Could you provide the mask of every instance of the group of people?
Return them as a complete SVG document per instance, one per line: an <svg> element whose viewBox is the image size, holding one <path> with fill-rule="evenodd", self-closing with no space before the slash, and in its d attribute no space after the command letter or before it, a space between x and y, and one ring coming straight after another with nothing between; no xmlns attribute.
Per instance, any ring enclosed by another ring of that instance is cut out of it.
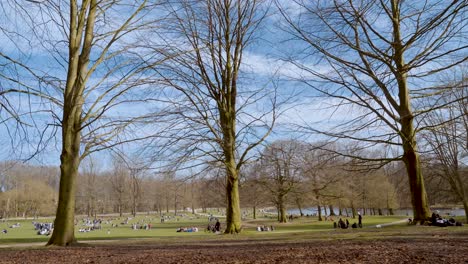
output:
<svg viewBox="0 0 468 264"><path fill-rule="evenodd" d="M265 225L261 226L257 226L256 230L261 232L268 231L273 231L275 230L274 226L271 226L269 227Z"/></svg>
<svg viewBox="0 0 468 264"><path fill-rule="evenodd" d="M209 223L207 227L206 231L215 233L219 233L221 229L221 224L219 220L220 219L214 218L215 221L216 219L216 223L214 224Z"/></svg>
<svg viewBox="0 0 468 264"><path fill-rule="evenodd" d="M346 220L344 221L340 218L338 222L334 222L333 224L334 228L348 229L350 225L348 219L344 219ZM359 212L358 214L358 223L354 222L351 226L353 228L362 228L362 216Z"/></svg>
<svg viewBox="0 0 468 264"><path fill-rule="evenodd" d="M150 230L152 227L151 223L145 223L143 224L135 223L133 224L132 225L132 229L135 230L141 229L146 230Z"/></svg>
<svg viewBox="0 0 468 264"><path fill-rule="evenodd" d="M48 223L32 222L33 225L35 230L37 230L37 235L50 235L53 229L53 223Z"/></svg>
<svg viewBox="0 0 468 264"><path fill-rule="evenodd" d="M197 232L199 231L197 227L181 227L177 229L176 232Z"/></svg>
<svg viewBox="0 0 468 264"><path fill-rule="evenodd" d="M462 224L461 222L457 222L454 218L447 219L449 220L443 218L437 213L433 212L431 218L431 225L434 226L444 227L449 226L462 226Z"/></svg>

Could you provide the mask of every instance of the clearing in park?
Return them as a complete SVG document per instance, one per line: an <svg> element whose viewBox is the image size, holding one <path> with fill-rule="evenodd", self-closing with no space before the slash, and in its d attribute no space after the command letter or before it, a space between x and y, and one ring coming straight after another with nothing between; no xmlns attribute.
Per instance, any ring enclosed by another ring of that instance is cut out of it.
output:
<svg viewBox="0 0 468 264"><path fill-rule="evenodd" d="M364 216L362 229L350 227L358 219L348 218L350 225L347 229L334 228L332 223L338 221L338 217L330 221L317 221L316 217L298 217L287 223L279 224L272 218L244 219L242 233L238 235L224 235L220 233L206 230L209 224L207 216L186 214L175 217L166 215L163 222L159 215L148 214L144 215L117 217L104 216L100 218L100 226L92 231L95 220L83 217L78 219L75 231L79 243L71 247L43 247L49 236L39 234L32 222L47 223L53 219L19 220L11 220L0 222L0 229L8 231L0 234L0 263L430 263L465 263L468 259L468 225L441 227L408 225L406 216ZM219 218L222 230L225 219L216 217L212 222Z"/></svg>

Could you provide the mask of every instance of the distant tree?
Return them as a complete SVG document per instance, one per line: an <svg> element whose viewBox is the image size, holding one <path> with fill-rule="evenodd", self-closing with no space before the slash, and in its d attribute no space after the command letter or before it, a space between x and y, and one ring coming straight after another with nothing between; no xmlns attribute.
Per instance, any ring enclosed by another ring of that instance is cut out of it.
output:
<svg viewBox="0 0 468 264"><path fill-rule="evenodd" d="M306 149L303 153L302 160L302 168L305 186L311 193L311 195L314 199L317 206L318 220L322 222L322 210L327 205L326 200L333 199L340 197L332 192L334 186L338 186L338 183L343 179L340 174L344 170L341 168L343 164L336 160L336 154L332 152L323 150L322 149L325 143L321 142L315 144L307 145Z"/></svg>
<svg viewBox="0 0 468 264"><path fill-rule="evenodd" d="M113 170L109 173L108 180L112 189L112 195L116 207L116 211L118 212L120 217L122 217L125 208L126 208L129 189L130 184L129 183L129 172L125 166L123 162L121 162L117 157L114 162Z"/></svg>
<svg viewBox="0 0 468 264"><path fill-rule="evenodd" d="M257 219L257 212L260 206L264 206L269 202L268 195L268 191L262 183L262 173L261 166L258 162L253 164L250 164L244 167L244 169L241 173L242 177L240 192L241 201L244 207L251 207L252 209L254 219Z"/></svg>
<svg viewBox="0 0 468 264"><path fill-rule="evenodd" d="M266 146L261 156L261 168L260 166L261 176L258 181L265 186L270 193L272 200L276 206L278 211L278 221L281 223L286 223L287 219L286 212L287 198L300 183L303 171L301 166L302 164L301 155L304 150L303 144L296 141L290 140L288 141L276 141Z"/></svg>
<svg viewBox="0 0 468 264"><path fill-rule="evenodd" d="M449 186L450 193L456 196L457 200L462 203L465 211L466 221L468 224L468 187L466 175L463 175L463 168L468 165L461 160L468 158L468 86L468 78L462 75L462 81L442 99L447 103L447 106L439 109L428 114L423 121L426 126L431 128L423 132L423 137L432 154L432 164L430 164L431 172L445 181Z"/></svg>

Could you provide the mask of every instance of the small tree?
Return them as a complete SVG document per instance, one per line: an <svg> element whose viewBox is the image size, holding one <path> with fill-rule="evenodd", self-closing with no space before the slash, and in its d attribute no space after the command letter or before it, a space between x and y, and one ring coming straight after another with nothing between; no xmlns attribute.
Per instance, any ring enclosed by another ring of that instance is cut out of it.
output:
<svg viewBox="0 0 468 264"><path fill-rule="evenodd" d="M287 223L286 210L286 204L288 195L291 194L299 183L302 176L301 157L302 151L304 151L303 144L295 141L275 141L264 149L261 159L261 168L260 166L261 175L260 182L269 190L272 200L276 206L278 211L278 221L281 223Z"/></svg>

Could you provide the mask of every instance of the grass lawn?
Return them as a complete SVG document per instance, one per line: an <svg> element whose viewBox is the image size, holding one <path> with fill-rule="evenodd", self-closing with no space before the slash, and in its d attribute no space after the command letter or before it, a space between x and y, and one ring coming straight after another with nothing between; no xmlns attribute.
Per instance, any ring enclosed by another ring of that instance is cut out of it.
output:
<svg viewBox="0 0 468 264"><path fill-rule="evenodd" d="M252 239L267 240L278 240L331 239L374 238L414 233L415 235L428 229L433 230L439 227L409 226L405 223L398 224L376 229L376 225L392 223L407 219L407 216L363 216L363 229L334 229L332 221L317 221L316 217L304 217L296 219L289 223L279 224L274 219L266 218L243 221L244 227L242 234L234 236L222 236L204 231L208 223L207 217L189 215L175 219L167 220L161 224L159 216L151 215L139 215L135 218L131 219L124 225L120 224L127 218L111 218L107 217L103 218L102 229L84 233L77 231L84 227L80 218L75 230L75 235L78 241L97 240L138 240L145 239L167 243L177 243L181 241L194 242L199 242L223 239L224 240ZM39 235L32 224L32 220L11 220L7 222L0 222L0 230L6 229L9 233L0 235L0 244L7 244L41 242L46 242L49 236ZM152 223L152 230L137 229L132 231L131 224L138 223ZM255 230L258 225L275 226L275 232L259 232ZM200 232L175 232L178 227L198 227ZM468 228L466 224L464 227L453 227L439 228L444 230L457 232L463 230L467 232ZM20 228L9 228L13 223L20 223ZM51 222L53 219L41 219L33 221L42 222ZM357 222L357 219L348 218L350 224ZM224 219L220 219L223 227ZM118 227L111 226L116 223ZM335 222L340 218L335 217Z"/></svg>

